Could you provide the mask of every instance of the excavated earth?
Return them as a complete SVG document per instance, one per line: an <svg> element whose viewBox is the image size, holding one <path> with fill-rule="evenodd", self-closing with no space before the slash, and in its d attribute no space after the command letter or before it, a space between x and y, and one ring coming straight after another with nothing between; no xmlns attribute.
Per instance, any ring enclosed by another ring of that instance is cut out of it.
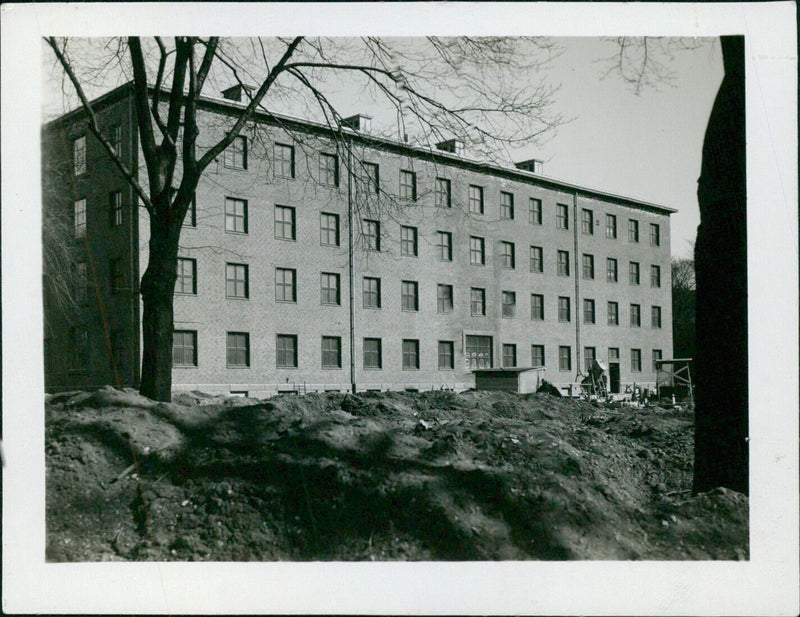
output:
<svg viewBox="0 0 800 617"><path fill-rule="evenodd" d="M153 402L130 390L105 389L46 396L46 470L47 560L56 561L157 560L161 561L336 560L401 560L748 559L748 497L723 488L691 496L693 414L689 411L658 408L605 407L543 394L527 395L474 391L458 394L452 392L282 395L265 401L190 393L179 394L171 404Z"/></svg>

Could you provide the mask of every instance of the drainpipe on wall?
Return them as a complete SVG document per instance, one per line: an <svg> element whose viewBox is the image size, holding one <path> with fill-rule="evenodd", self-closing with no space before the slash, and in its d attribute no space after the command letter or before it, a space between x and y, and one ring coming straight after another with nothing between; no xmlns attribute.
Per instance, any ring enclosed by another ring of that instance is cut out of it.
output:
<svg viewBox="0 0 800 617"><path fill-rule="evenodd" d="M348 142L348 256L348 276L349 298L349 328L350 358L350 373L351 393L356 394L355 365L355 344L354 321L354 270L353 231L353 181L354 177L353 168L352 144Z"/></svg>
<svg viewBox="0 0 800 617"><path fill-rule="evenodd" d="M581 363L582 358L581 353L581 312L582 308L580 296L580 280L581 276L579 247L578 240L579 236L578 227L578 222L577 191L573 191L573 223L574 245L575 301L575 318L576 340L576 362L577 368L575 381L579 381L583 374Z"/></svg>

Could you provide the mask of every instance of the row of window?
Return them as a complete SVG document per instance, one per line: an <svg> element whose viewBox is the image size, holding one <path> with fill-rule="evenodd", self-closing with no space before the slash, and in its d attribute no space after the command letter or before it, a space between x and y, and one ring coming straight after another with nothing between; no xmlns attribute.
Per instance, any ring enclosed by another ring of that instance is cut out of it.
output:
<svg viewBox="0 0 800 617"><path fill-rule="evenodd" d="M178 367L198 367L198 333L193 330L175 330L173 337L173 366ZM230 368L247 368L251 367L250 334L245 332L227 332L226 337L226 365ZM466 339L465 356L471 368L492 368L492 337L467 335ZM298 368L298 334L276 334L276 368ZM342 338L338 336L321 336L321 368L326 369L342 369ZM384 369L382 338L367 337L362 339L362 365L364 369ZM405 370L420 370L420 339L402 339L401 352L401 367ZM453 370L455 363L455 340L438 340L437 366L439 370ZM502 348L502 367L513 368L518 366L517 343L503 343ZM568 346L558 346L558 367L560 371L572 371L572 348ZM532 344L530 348L531 367L546 367L545 346L541 344ZM631 348L630 372L642 372L642 352L640 348ZM584 347L584 369L589 370L596 358L596 347ZM619 364L619 348L608 348L608 359L611 364ZM655 348L652 352L652 370L656 372L656 362L662 359L662 351Z"/></svg>
<svg viewBox="0 0 800 617"><path fill-rule="evenodd" d="M274 146L274 172L277 177L295 178L295 151L293 146L276 142ZM237 136L223 154L223 164L229 168L246 170L248 165L248 142L246 136ZM339 187L339 161L337 155L321 152L319 156L319 182L324 185ZM359 183L366 192L378 194L380 190L380 170L376 163L362 162L358 171ZM414 171L400 170L398 194L400 198L413 201L417 200L417 175ZM437 207L452 208L452 188L451 179L436 177L434 187L434 200ZM485 214L485 186L470 184L468 188L468 209L471 214ZM76 176L86 174L86 137L82 136L73 141L73 163ZM500 191L500 218L510 220L516 219L515 195L507 191ZM233 213L229 226L228 211L226 203L226 229L246 233L246 202L244 202L244 212ZM542 200L530 197L528 211L529 224L542 225ZM581 212L581 232L593 236L596 224L593 210L584 208ZM556 204L556 227L567 231L570 225L569 206L565 204ZM605 237L611 239L617 239L617 215L605 214ZM628 218L628 242L639 243L639 220ZM650 222L650 246L660 246L660 225ZM116 126L111 129L110 139L117 149L121 142L120 127ZM242 209L242 200L232 200L240 203L233 208Z"/></svg>

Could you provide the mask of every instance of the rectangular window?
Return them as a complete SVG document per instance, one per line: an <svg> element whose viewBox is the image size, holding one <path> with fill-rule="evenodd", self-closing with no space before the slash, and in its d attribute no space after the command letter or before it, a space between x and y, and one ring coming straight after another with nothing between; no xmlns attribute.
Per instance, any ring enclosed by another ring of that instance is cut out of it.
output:
<svg viewBox="0 0 800 617"><path fill-rule="evenodd" d="M197 281L196 260L188 258L178 258L177 263L177 276L175 290L175 294L188 294L195 295L197 292Z"/></svg>
<svg viewBox="0 0 800 617"><path fill-rule="evenodd" d="M453 313L453 286L446 284L437 284L437 312L441 314Z"/></svg>
<svg viewBox="0 0 800 617"><path fill-rule="evenodd" d="M619 325L619 311L618 302L612 301L607 302L607 319L608 325L615 326Z"/></svg>
<svg viewBox="0 0 800 617"><path fill-rule="evenodd" d="M536 225L542 225L542 203L540 199L534 198L529 198L529 223Z"/></svg>
<svg viewBox="0 0 800 617"><path fill-rule="evenodd" d="M412 256L416 257L418 254L418 232L416 227L405 226L401 226L401 255L408 256Z"/></svg>
<svg viewBox="0 0 800 617"><path fill-rule="evenodd" d="M116 191L109 193L109 225L112 227L116 227L121 226L123 221L122 200L122 195L121 191Z"/></svg>
<svg viewBox="0 0 800 617"><path fill-rule="evenodd" d="M173 366L182 367L197 367L197 331L173 330Z"/></svg>
<svg viewBox="0 0 800 617"><path fill-rule="evenodd" d="M418 311L418 282L414 281L401 281L401 309L404 311L411 311L413 312Z"/></svg>
<svg viewBox="0 0 800 617"><path fill-rule="evenodd" d="M531 367L545 367L545 354L544 345L533 344L531 347Z"/></svg>
<svg viewBox="0 0 800 617"><path fill-rule="evenodd" d="M374 163L362 162L363 170L363 183L366 193L379 194L380 188L380 178L379 165Z"/></svg>
<svg viewBox="0 0 800 617"><path fill-rule="evenodd" d="M594 214L592 210L588 209L582 209L582 217L581 221L582 225L582 233L588 235L593 235L594 225Z"/></svg>
<svg viewBox="0 0 800 617"><path fill-rule="evenodd" d="M660 229L658 224L652 223L649 225L650 231L650 245L656 247L660 246Z"/></svg>
<svg viewBox="0 0 800 617"><path fill-rule="evenodd" d="M86 173L87 169L86 142L85 136L80 136L73 141L73 162L74 174L77 176Z"/></svg>
<svg viewBox="0 0 800 617"><path fill-rule="evenodd" d="M326 213L322 212L320 220L320 241L322 246L339 246L340 242L339 219L339 215L330 213Z"/></svg>
<svg viewBox="0 0 800 617"><path fill-rule="evenodd" d="M225 201L225 226L226 232L248 234L248 205L246 200L231 198L227 197Z"/></svg>
<svg viewBox="0 0 800 617"><path fill-rule="evenodd" d="M275 273L275 298L277 302L288 302L292 303L296 302L297 295L296 290L296 269L276 268Z"/></svg>
<svg viewBox="0 0 800 617"><path fill-rule="evenodd" d="M75 301L79 306L86 302L87 298L87 288L88 284L87 273L87 264L84 262L77 262L74 264L73 277L73 293Z"/></svg>
<svg viewBox="0 0 800 617"><path fill-rule="evenodd" d="M380 278L364 277L362 285L363 305L364 308L373 309L379 309L381 306L381 283Z"/></svg>
<svg viewBox="0 0 800 617"><path fill-rule="evenodd" d="M470 236L470 263L477 265L485 265L485 240L481 237Z"/></svg>
<svg viewBox="0 0 800 617"><path fill-rule="evenodd" d="M473 370L478 369L492 368L493 360L493 355L492 351L493 347L492 336L487 336L467 335L465 338L465 351L466 357L469 363L469 368Z"/></svg>
<svg viewBox="0 0 800 617"><path fill-rule="evenodd" d="M608 355L609 363L619 363L620 357L619 348L609 348Z"/></svg>
<svg viewBox="0 0 800 617"><path fill-rule="evenodd" d="M583 318L585 324L595 324L595 299L583 299Z"/></svg>
<svg viewBox="0 0 800 617"><path fill-rule="evenodd" d="M582 254L582 270L583 278L589 280L593 280L595 275L594 266L594 256L590 254Z"/></svg>
<svg viewBox="0 0 800 617"><path fill-rule="evenodd" d="M417 196L416 173L411 171L404 170L400 170L399 196L401 199L416 200Z"/></svg>
<svg viewBox="0 0 800 617"><path fill-rule="evenodd" d="M630 262L629 267L629 281L630 285L639 285L640 281L640 268L638 262Z"/></svg>
<svg viewBox="0 0 800 617"><path fill-rule="evenodd" d="M661 287L661 271L660 266L656 265L651 265L651 287L657 288Z"/></svg>
<svg viewBox="0 0 800 617"><path fill-rule="evenodd" d="M276 205L274 214L275 236L276 239L288 240L292 241L296 239L296 223L295 207Z"/></svg>
<svg viewBox="0 0 800 617"><path fill-rule="evenodd" d="M366 250L380 251L380 223L374 220L364 219L362 228L365 246Z"/></svg>
<svg viewBox="0 0 800 617"><path fill-rule="evenodd" d="M231 298L249 298L248 266L244 264L226 263L226 297Z"/></svg>
<svg viewBox="0 0 800 617"><path fill-rule="evenodd" d="M250 367L250 361L249 334L240 332L227 332L226 353L227 367Z"/></svg>
<svg viewBox="0 0 800 617"><path fill-rule="evenodd" d="M641 372L642 368L641 361L641 349L631 349L631 372Z"/></svg>
<svg viewBox="0 0 800 617"><path fill-rule="evenodd" d="M557 204L557 229L569 230L569 223L568 206L564 204Z"/></svg>
<svg viewBox="0 0 800 617"><path fill-rule="evenodd" d="M443 261L452 261L452 233L444 231L437 231L437 240L438 242L437 247L439 259Z"/></svg>
<svg viewBox="0 0 800 617"><path fill-rule="evenodd" d="M248 205L246 200L226 197L225 202L225 231L231 233L248 233Z"/></svg>
<svg viewBox="0 0 800 617"><path fill-rule="evenodd" d="M339 187L338 157L335 155L324 153L320 153L320 158L319 162L320 168L320 184Z"/></svg>
<svg viewBox="0 0 800 617"><path fill-rule="evenodd" d="M502 291L502 317L507 318L513 318L516 314L516 293L509 291Z"/></svg>
<svg viewBox="0 0 800 617"><path fill-rule="evenodd" d="M321 342L322 360L322 368L335 368L339 369L342 367L341 358L341 337L327 336L322 336Z"/></svg>
<svg viewBox="0 0 800 617"><path fill-rule="evenodd" d="M451 191L451 182L449 179L441 178L436 178L435 183L435 207L450 208L452 204Z"/></svg>
<svg viewBox="0 0 800 617"><path fill-rule="evenodd" d="M630 304L630 327L641 327L641 308L639 304Z"/></svg>
<svg viewBox="0 0 800 617"><path fill-rule="evenodd" d="M531 319L539 321L544 320L544 296L541 294L531 294Z"/></svg>
<svg viewBox="0 0 800 617"><path fill-rule="evenodd" d="M122 260L119 258L113 258L108 261L109 271L110 294L114 296L120 293L124 286L124 282L122 268Z"/></svg>
<svg viewBox="0 0 800 617"><path fill-rule="evenodd" d="M659 367L658 364L662 357L662 350L654 349L652 352L652 370L654 373L658 372Z"/></svg>
<svg viewBox="0 0 800 617"><path fill-rule="evenodd" d="M570 275L569 252L560 250L557 253L557 272L558 276L567 277Z"/></svg>
<svg viewBox="0 0 800 617"><path fill-rule="evenodd" d="M85 239L87 234L87 215L86 198L80 199L74 202L74 230L76 239Z"/></svg>
<svg viewBox="0 0 800 617"><path fill-rule="evenodd" d="M291 178L295 178L295 154L293 146L275 143L274 147L275 159L275 175L278 177Z"/></svg>
<svg viewBox="0 0 800 617"><path fill-rule="evenodd" d="M612 283L616 283L618 280L618 264L617 259L613 258L607 258L607 282Z"/></svg>
<svg viewBox="0 0 800 617"><path fill-rule="evenodd" d="M501 191L500 196L501 196L500 209L500 218L512 220L515 218L514 207L514 196L512 193Z"/></svg>
<svg viewBox="0 0 800 617"><path fill-rule="evenodd" d="M108 138L114 152L118 155L122 155L122 142L121 125L115 125L111 127L110 126Z"/></svg>
<svg viewBox="0 0 800 617"><path fill-rule="evenodd" d="M559 346L559 371L571 371L571 347L567 346Z"/></svg>
<svg viewBox="0 0 800 617"><path fill-rule="evenodd" d="M628 239L630 243L639 243L639 224L638 220L633 219L629 219L628 224Z"/></svg>
<svg viewBox="0 0 800 617"><path fill-rule="evenodd" d="M660 329L662 327L661 310L661 306L651 306L651 324L652 328L656 329Z"/></svg>
<svg viewBox="0 0 800 617"><path fill-rule="evenodd" d="M382 369L382 342L380 338L363 338L363 363L364 369Z"/></svg>
<svg viewBox="0 0 800 617"><path fill-rule="evenodd" d="M452 370L454 367L454 341L438 341L438 366L439 370Z"/></svg>
<svg viewBox="0 0 800 617"><path fill-rule="evenodd" d="M501 264L503 268L514 269L515 267L515 246L513 242L501 241Z"/></svg>
<svg viewBox="0 0 800 617"><path fill-rule="evenodd" d="M517 364L516 351L516 344L503 344L503 368L515 368Z"/></svg>
<svg viewBox="0 0 800 617"><path fill-rule="evenodd" d="M225 167L236 169L247 170L247 137L240 135L235 137L231 144L224 150L223 158Z"/></svg>
<svg viewBox="0 0 800 617"><path fill-rule="evenodd" d="M417 370L420 368L419 347L419 340L413 339L403 339L402 344L402 366L403 370Z"/></svg>
<svg viewBox="0 0 800 617"><path fill-rule="evenodd" d="M469 212L475 214L484 214L484 191L483 187L474 185L469 185L468 190L468 198Z"/></svg>
<svg viewBox="0 0 800 617"><path fill-rule="evenodd" d="M567 322L571 321L571 315L570 298L561 296L558 299L558 316L559 322Z"/></svg>
<svg viewBox="0 0 800 617"><path fill-rule="evenodd" d="M298 354L298 340L297 335L289 334L276 334L276 366L279 368L297 368L298 364L297 360Z"/></svg>
<svg viewBox="0 0 800 617"><path fill-rule="evenodd" d="M321 303L325 305L340 305L341 300L340 287L340 275L337 273L329 273L323 272L321 275Z"/></svg>
<svg viewBox="0 0 800 617"><path fill-rule="evenodd" d="M610 214L606 214L606 238L611 239L617 239L617 219L616 215Z"/></svg>
<svg viewBox="0 0 800 617"><path fill-rule="evenodd" d="M584 370L588 373L591 369L594 362L596 358L596 347L584 347Z"/></svg>
<svg viewBox="0 0 800 617"><path fill-rule="evenodd" d="M82 328L71 328L71 370L85 370L87 367L89 350L88 337L88 331Z"/></svg>
<svg viewBox="0 0 800 617"><path fill-rule="evenodd" d="M481 288L471 288L470 299L471 311L471 315L476 316L485 316L486 312L485 297L485 289Z"/></svg>
<svg viewBox="0 0 800 617"><path fill-rule="evenodd" d="M530 246L530 272L543 273L543 251L542 247L536 246Z"/></svg>

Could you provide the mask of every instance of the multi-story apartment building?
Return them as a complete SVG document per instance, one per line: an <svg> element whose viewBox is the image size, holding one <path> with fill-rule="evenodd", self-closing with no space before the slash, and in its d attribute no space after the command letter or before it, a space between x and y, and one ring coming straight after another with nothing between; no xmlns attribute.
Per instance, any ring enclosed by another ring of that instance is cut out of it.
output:
<svg viewBox="0 0 800 617"><path fill-rule="evenodd" d="M430 150L370 135L367 116L355 116L339 134L312 122L263 113L204 174L183 228L175 298L173 387L266 395L285 390L472 388L474 368L545 366L545 378L564 389L577 382L594 358L608 362L612 390L655 385L655 360L672 356L669 208L547 178L532 160L510 169L464 157L454 141ZM80 109L45 125L43 132L45 208L63 208L73 222L77 309L60 311L45 297L46 386L51 390L104 384L137 385L141 358L139 280L147 265L149 222L135 195L86 126ZM131 90L124 85L93 102L100 124L128 166L146 182L146 172L138 144ZM199 148L216 141L241 108L235 87L222 99L202 99L199 112Z"/></svg>

